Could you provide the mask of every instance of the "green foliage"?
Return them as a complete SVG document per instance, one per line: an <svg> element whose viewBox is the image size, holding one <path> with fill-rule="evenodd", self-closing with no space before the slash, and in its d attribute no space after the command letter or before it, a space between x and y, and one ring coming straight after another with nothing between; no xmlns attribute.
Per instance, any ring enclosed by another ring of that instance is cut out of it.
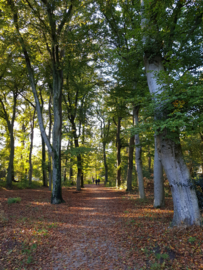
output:
<svg viewBox="0 0 203 270"><path fill-rule="evenodd" d="M114 180L109 180L106 184L105 186L108 187L115 187L116 185L116 181Z"/></svg>
<svg viewBox="0 0 203 270"><path fill-rule="evenodd" d="M7 201L8 204L19 203L21 200L21 198L19 197L15 198L8 198Z"/></svg>
<svg viewBox="0 0 203 270"><path fill-rule="evenodd" d="M197 240L196 237L190 237L188 240L188 242L192 243L196 241Z"/></svg>
<svg viewBox="0 0 203 270"><path fill-rule="evenodd" d="M62 186L66 187L70 187L76 185L76 183L75 182L71 180L66 180L68 181L63 182L65 181L62 182Z"/></svg>

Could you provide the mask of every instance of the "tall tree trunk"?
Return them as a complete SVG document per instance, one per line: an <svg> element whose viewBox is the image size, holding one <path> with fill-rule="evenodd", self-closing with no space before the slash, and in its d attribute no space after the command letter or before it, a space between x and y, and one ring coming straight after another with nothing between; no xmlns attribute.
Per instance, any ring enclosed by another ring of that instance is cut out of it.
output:
<svg viewBox="0 0 203 270"><path fill-rule="evenodd" d="M77 191L80 191L81 189L81 177L82 173L81 162L81 156L79 153L77 156L77 166L78 170L77 175L77 180L76 187Z"/></svg>
<svg viewBox="0 0 203 270"><path fill-rule="evenodd" d="M81 189L81 176L82 172L81 155L79 154L77 154L77 167L78 171L77 174L76 187L77 191L80 191ZM76 132L76 128L75 123L73 118L71 119L72 131L73 135L75 144L75 148L79 148L79 144L78 139Z"/></svg>
<svg viewBox="0 0 203 270"><path fill-rule="evenodd" d="M34 126L35 114L36 110L34 108L34 111L32 119L29 120L31 120L30 123L30 144L29 159L29 185L31 185L32 181L32 174L33 170L32 161L32 154L33 146L34 130Z"/></svg>
<svg viewBox="0 0 203 270"><path fill-rule="evenodd" d="M106 142L103 141L103 158L104 162L105 174L105 181L104 183L105 185L108 181L108 166L106 158Z"/></svg>
<svg viewBox="0 0 203 270"><path fill-rule="evenodd" d="M63 182L66 182L66 166L64 169L63 178Z"/></svg>
<svg viewBox="0 0 203 270"><path fill-rule="evenodd" d="M54 115L53 136L53 147L54 151L53 160L53 186L51 202L52 204L56 204L64 202L64 201L62 197L61 180L61 149L62 117L61 99L62 95L62 72L55 67L53 77L53 103Z"/></svg>
<svg viewBox="0 0 203 270"><path fill-rule="evenodd" d="M12 187L12 180L14 180L14 148L15 150L14 144L14 140L13 127L10 123L9 127L10 143L10 147L9 164L7 174L7 187L10 188Z"/></svg>
<svg viewBox="0 0 203 270"><path fill-rule="evenodd" d="M84 174L82 169L81 176L81 188L84 188Z"/></svg>
<svg viewBox="0 0 203 270"><path fill-rule="evenodd" d="M45 187L49 186L47 185L47 181L46 166L46 154L45 143L43 138L41 135L42 145L42 166L43 182L43 186Z"/></svg>
<svg viewBox="0 0 203 270"><path fill-rule="evenodd" d="M167 138L166 135L169 135L169 131L165 130L156 136L158 153L171 187L172 194L174 207L174 211L173 224L178 226L184 224L189 226L195 224L200 225L200 213L196 193L192 185L188 169L186 165L182 154L180 142L178 144L172 140ZM157 72L164 70L161 56L155 56L149 59L145 54L145 65L149 89L151 94L156 94L164 92L164 86L158 84L157 77ZM179 139L179 134L172 134L174 135L177 142ZM159 116L160 118L160 111Z"/></svg>
<svg viewBox="0 0 203 270"><path fill-rule="evenodd" d="M139 134L135 134L135 138L136 156L136 160L135 158L136 166L137 176L138 182L139 194L139 198L144 199L145 197L144 184L142 168L141 152L142 150L140 145ZM135 125L138 125L139 121L138 116L139 110L139 106L135 106L133 111L134 117L134 118Z"/></svg>
<svg viewBox="0 0 203 270"><path fill-rule="evenodd" d="M52 188L52 172L51 159L51 155L49 151L48 153L48 167L49 183L49 189L51 192ZM50 143L51 139L51 136L52 122L51 105L51 99L52 101L51 97L52 97L50 92L49 105L49 129L48 138Z"/></svg>
<svg viewBox="0 0 203 270"><path fill-rule="evenodd" d="M128 164L127 182L127 191L130 192L132 191L132 180L133 164L133 159L134 143L134 135L130 138L129 149Z"/></svg>
<svg viewBox="0 0 203 270"><path fill-rule="evenodd" d="M121 117L118 117L117 130L117 171L116 186L118 188L120 188L121 184L121 166L120 168L121 164L121 152L120 154L121 146L120 134L121 124Z"/></svg>
<svg viewBox="0 0 203 270"><path fill-rule="evenodd" d="M148 144L148 168L150 175L151 173L151 158L150 147Z"/></svg>
<svg viewBox="0 0 203 270"><path fill-rule="evenodd" d="M163 169L160 158L159 159L157 147L156 138L155 139L155 145L154 162L154 206L155 208L159 208L163 206L164 206L164 188L163 173Z"/></svg>
<svg viewBox="0 0 203 270"><path fill-rule="evenodd" d="M200 226L200 213L196 193L193 187L190 177L189 172L184 160L179 139L179 134L173 134L175 141L171 139L172 134L166 129L157 135L156 136L156 140L158 152L160 158L171 187L172 194L174 207L173 225L180 226L184 224L189 226L195 224ZM164 70L162 59L161 55L157 53L151 52L145 52L144 60L149 91L153 95L161 94L164 90L164 85L160 84L157 78L157 74ZM163 118L164 116L159 103L158 107L159 111L156 117ZM143 27L146 23L146 19L142 17L141 24ZM143 11L144 5L144 0L141 0L141 7ZM146 42L146 36L143 39L144 46ZM170 134L170 138L166 137ZM151 22L148 22L150 26Z"/></svg>
<svg viewBox="0 0 203 270"><path fill-rule="evenodd" d="M69 181L72 181L74 179L72 178L73 176L72 160L72 154L71 152L70 158L70 162L69 177ZM73 146L72 138L70 141L70 145L71 151Z"/></svg>
<svg viewBox="0 0 203 270"><path fill-rule="evenodd" d="M14 133L14 124L16 113L17 94L17 93L16 93L13 92L13 112L11 121L9 121L9 116L6 111L4 105L2 101L1 101L3 108L4 114L5 112L5 117L7 124L10 137L10 149L9 164L7 174L7 187L10 188L12 187L12 182L14 179L14 153L15 149L14 142L15 144Z"/></svg>

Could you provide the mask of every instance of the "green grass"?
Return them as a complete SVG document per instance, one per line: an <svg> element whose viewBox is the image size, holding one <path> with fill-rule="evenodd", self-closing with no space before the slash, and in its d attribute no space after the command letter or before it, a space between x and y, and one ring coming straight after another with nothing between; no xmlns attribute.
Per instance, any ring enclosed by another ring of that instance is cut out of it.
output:
<svg viewBox="0 0 203 270"><path fill-rule="evenodd" d="M19 197L15 198L8 198L7 201L8 204L19 203L21 200L21 198Z"/></svg>

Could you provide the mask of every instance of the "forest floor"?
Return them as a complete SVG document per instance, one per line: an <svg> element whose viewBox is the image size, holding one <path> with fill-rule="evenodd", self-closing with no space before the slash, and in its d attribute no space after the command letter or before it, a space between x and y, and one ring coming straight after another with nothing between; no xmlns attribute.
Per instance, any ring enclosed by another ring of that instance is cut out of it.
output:
<svg viewBox="0 0 203 270"><path fill-rule="evenodd" d="M63 188L63 197L66 203L58 205L50 205L50 199L51 195L47 188L16 190L0 189L0 270L15 269L51 269L55 270L70 269L103 269L174 269L203 269L203 227L179 228L169 228L173 213L172 197L166 198L166 206L162 209L154 209L152 192L147 192L147 200L140 200L137 194L128 194L124 191L94 185L86 185L82 192L76 192L75 188ZM7 199L21 197L20 203L8 204Z"/></svg>

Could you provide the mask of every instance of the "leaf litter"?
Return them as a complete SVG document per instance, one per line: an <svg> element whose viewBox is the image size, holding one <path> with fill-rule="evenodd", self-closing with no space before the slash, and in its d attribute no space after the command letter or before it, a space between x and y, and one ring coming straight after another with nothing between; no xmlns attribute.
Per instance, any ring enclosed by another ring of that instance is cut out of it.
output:
<svg viewBox="0 0 203 270"><path fill-rule="evenodd" d="M153 209L153 193L148 189L146 200L140 200L136 194L128 194L124 191L113 188L106 188L102 186L86 185L82 192L76 193L74 188L63 188L63 197L66 203L58 205L51 205L49 201L51 195L47 188L20 190L0 190L0 211L1 215L0 224L0 269L51 269L55 270L68 269L141 269L203 269L203 227L179 228L169 228L173 215L173 206L171 198L166 198L166 204L163 209ZM7 198L18 197L22 200L17 204L7 204Z"/></svg>

